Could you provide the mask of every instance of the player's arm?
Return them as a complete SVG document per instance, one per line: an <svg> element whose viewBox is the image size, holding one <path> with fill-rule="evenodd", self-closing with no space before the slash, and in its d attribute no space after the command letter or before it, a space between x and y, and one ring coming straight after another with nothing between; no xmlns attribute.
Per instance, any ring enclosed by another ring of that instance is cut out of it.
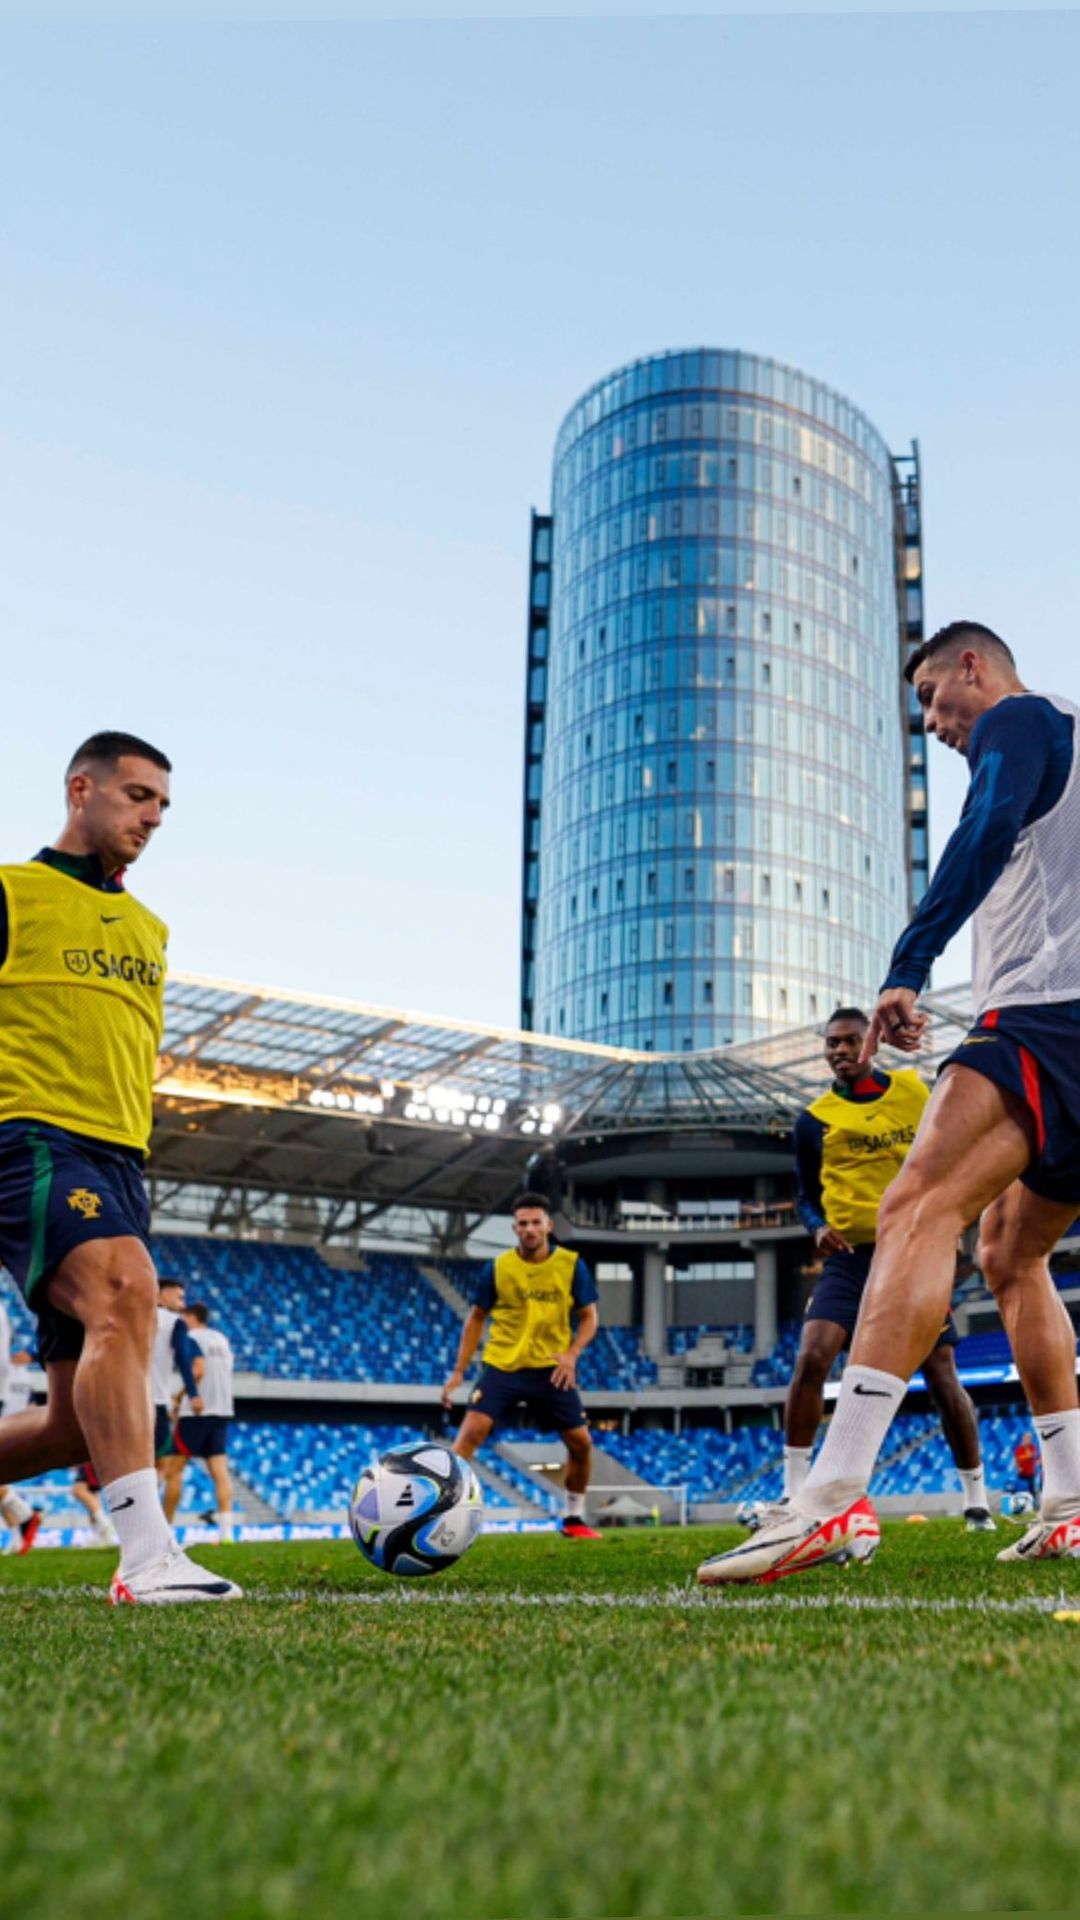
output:
<svg viewBox="0 0 1080 1920"><path fill-rule="evenodd" d="M824 1211L821 1171L825 1124L805 1109L797 1118L793 1132L796 1181L796 1203L798 1213L819 1251L826 1254L852 1250L844 1236L828 1225Z"/></svg>
<svg viewBox="0 0 1080 1920"><path fill-rule="evenodd" d="M476 1297L463 1324L457 1355L453 1369L443 1388L442 1401L443 1407L449 1410L453 1394L461 1385L482 1337L486 1321L495 1304L495 1282L494 1261L488 1261L482 1269Z"/></svg>
<svg viewBox="0 0 1080 1920"><path fill-rule="evenodd" d="M1055 749L1056 710L1039 698L1016 698L1000 702L981 717L972 733L970 749L971 782L959 823L947 842L931 883L915 915L896 944L864 1046L862 1059L867 1062L882 1041L910 1052L917 1051L927 1017L916 1012L916 1001L934 962L985 899L1007 865L1022 827L1029 822Z"/></svg>
<svg viewBox="0 0 1080 1920"><path fill-rule="evenodd" d="M182 1321L178 1320L174 1323L171 1339L172 1352L193 1412L200 1415L203 1410L203 1403L198 1392L198 1376L196 1372L196 1361L202 1371L202 1363L200 1351Z"/></svg>
<svg viewBox="0 0 1080 1920"><path fill-rule="evenodd" d="M576 1384L576 1367L581 1354L595 1336L599 1328L598 1294L595 1280L585 1262L579 1258L576 1263L572 1286L572 1306L575 1317L575 1328L570 1346L556 1361L552 1375L552 1384L557 1388L573 1388Z"/></svg>

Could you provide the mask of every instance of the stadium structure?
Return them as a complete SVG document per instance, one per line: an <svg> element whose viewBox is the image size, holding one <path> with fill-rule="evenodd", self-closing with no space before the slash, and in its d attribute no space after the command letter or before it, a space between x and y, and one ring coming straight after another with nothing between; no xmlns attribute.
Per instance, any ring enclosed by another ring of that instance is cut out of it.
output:
<svg viewBox="0 0 1080 1920"><path fill-rule="evenodd" d="M411 1435L443 1431L440 1398L483 1253L508 1244L506 1209L525 1181L548 1193L559 1238L580 1250L598 1274L602 1329L579 1369L598 1444L592 1509L600 1519L721 1518L780 1488L780 1415L814 1251L795 1214L789 1137L794 1116L822 1087L821 1031L809 1027L714 1051L664 1056L177 974L168 981L150 1175L157 1265L206 1301L237 1352L238 1416L231 1451L243 1520L264 1527L338 1529L351 1485L368 1458ZM1025 1417L996 1313L974 1274L958 1301L961 1375L984 1404L984 1445L991 1485L1004 1486ZM480 1459L488 1526L548 1526L559 1505L549 1437L510 1429ZM951 1462L916 1387L875 1483L881 1505L955 1506ZM931 994L928 1070L950 1050L969 1019L963 991ZM65 1475L38 1490L56 1539L78 1539ZM1066 1241L1057 1259L1063 1296L1074 1314L1080 1301ZM33 1328L11 1283L4 1282L17 1345ZM207 1503L208 1484L188 1473L187 1518Z"/></svg>

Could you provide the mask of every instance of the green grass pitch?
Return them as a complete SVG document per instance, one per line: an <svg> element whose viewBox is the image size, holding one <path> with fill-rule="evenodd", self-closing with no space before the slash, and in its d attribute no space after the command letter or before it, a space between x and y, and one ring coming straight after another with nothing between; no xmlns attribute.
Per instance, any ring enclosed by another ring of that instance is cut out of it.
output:
<svg viewBox="0 0 1080 1920"><path fill-rule="evenodd" d="M3 1685L0 1868L5 1910L25 1920L264 1920L327 1914L374 1920L523 1920L541 1917L1028 1911L1074 1908L1080 1861L1080 1625L1054 1622L1053 1604L1080 1604L1080 1565L999 1568L992 1555L1012 1529L988 1539L937 1521L921 1528L889 1526L875 1565L703 1597L691 1585L698 1559L736 1536L711 1529L614 1535L595 1545L542 1536L483 1538L455 1572L410 1585L371 1573L349 1544L221 1548L204 1555L250 1588L247 1602L223 1608L111 1610L102 1601L113 1557L105 1552L37 1552L0 1570Z"/></svg>

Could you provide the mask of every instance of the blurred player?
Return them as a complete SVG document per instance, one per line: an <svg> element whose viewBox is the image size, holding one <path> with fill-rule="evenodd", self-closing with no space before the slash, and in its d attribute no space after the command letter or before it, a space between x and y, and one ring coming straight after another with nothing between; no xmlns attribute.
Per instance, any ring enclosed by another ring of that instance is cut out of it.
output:
<svg viewBox="0 0 1080 1920"><path fill-rule="evenodd" d="M72 1489L73 1498L87 1511L93 1533L101 1545L113 1545L116 1541L116 1536L102 1502L100 1485L92 1462L84 1462L76 1469Z"/></svg>
<svg viewBox="0 0 1080 1920"><path fill-rule="evenodd" d="M209 1326L209 1309L204 1302L194 1302L185 1309L185 1320L196 1351L194 1369L198 1382L198 1400L186 1396L181 1405L175 1433L175 1451L167 1463L164 1502L166 1517L172 1522L178 1508L186 1464L193 1457L204 1461L213 1483L216 1505L212 1516L224 1540L232 1540L234 1532L232 1489L227 1460L229 1424L234 1414L232 1348L226 1334Z"/></svg>
<svg viewBox="0 0 1080 1920"><path fill-rule="evenodd" d="M886 1072L862 1066L860 1059L869 1023L858 1008L841 1008L832 1014L825 1029L825 1056L834 1076L831 1089L798 1116L794 1131L799 1212L825 1262L807 1307L799 1351L785 1406L784 1498L792 1498L804 1483L823 1410L823 1389L835 1359L852 1338L869 1273L881 1200L907 1155L929 1097L925 1084L914 1071ZM954 1353L957 1335L949 1316L922 1362L922 1373L962 1482L965 1517L969 1530L994 1531L988 1505L975 1407L958 1379Z"/></svg>
<svg viewBox="0 0 1080 1920"><path fill-rule="evenodd" d="M185 1287L183 1282L170 1277L159 1277L157 1313L151 1363L151 1383L154 1406L154 1451L159 1473L167 1477L168 1463L175 1454L173 1426L175 1398L173 1380L177 1373L196 1411L201 1411L195 1365L199 1351L191 1337L185 1314Z"/></svg>
<svg viewBox="0 0 1080 1920"><path fill-rule="evenodd" d="M786 1519L762 1530L748 1546L706 1562L698 1574L705 1584L744 1579L776 1579L877 1539L880 1529L865 1491L885 1435L949 1302L958 1234L981 1215L980 1264L999 1306L1039 1435L1044 1475L1041 1516L999 1560L1080 1557L1080 1408L1077 1397L1075 1332L1049 1272L1049 1253L1080 1210L1080 796L1079 708L1063 698L1026 692L1007 644L979 623L956 622L915 650L905 670L924 711L926 730L969 759L971 784L961 817L915 917L898 942L864 1047L864 1059L883 1041L915 1052L927 1021L915 1004L932 962L974 912L974 1028L946 1062L909 1157L882 1204L875 1257L836 1411L818 1458Z"/></svg>
<svg viewBox="0 0 1080 1920"><path fill-rule="evenodd" d="M0 1477L23 1478L93 1459L120 1542L121 1559L109 1593L113 1602L172 1603L231 1599L240 1590L193 1564L177 1547L158 1499L149 1378L157 1284L148 1246L149 1211L142 1171L152 1123L152 1090L162 1023L167 929L124 888L124 872L154 836L169 803L169 762L158 749L127 733L95 734L76 751L66 773L67 820L57 842L24 864L0 867L0 1253L38 1318L40 1355L48 1378L48 1401L0 1423Z"/></svg>
<svg viewBox="0 0 1080 1920"><path fill-rule="evenodd" d="M514 1203L512 1218L518 1246L485 1265L476 1302L465 1319L455 1366L443 1390L443 1404L448 1410L472 1360L489 1318L491 1323L484 1350L482 1372L454 1444L455 1452L470 1460L501 1420L519 1405L558 1431L568 1452L565 1513L559 1530L568 1538L597 1539L603 1537L585 1523L585 1507L591 1467L591 1441L576 1378L577 1360L598 1329L597 1291L592 1275L576 1253L551 1246L552 1222L543 1196L525 1192ZM571 1319L578 1321L571 1338Z"/></svg>
<svg viewBox="0 0 1080 1920"><path fill-rule="evenodd" d="M25 1409L33 1397L28 1378L30 1355L24 1352L12 1354L10 1318L5 1304L0 1300L0 1417L8 1417ZM8 1485L0 1488L0 1514L10 1529L10 1537L5 1549L6 1553L25 1554L32 1546L41 1525L41 1513Z"/></svg>

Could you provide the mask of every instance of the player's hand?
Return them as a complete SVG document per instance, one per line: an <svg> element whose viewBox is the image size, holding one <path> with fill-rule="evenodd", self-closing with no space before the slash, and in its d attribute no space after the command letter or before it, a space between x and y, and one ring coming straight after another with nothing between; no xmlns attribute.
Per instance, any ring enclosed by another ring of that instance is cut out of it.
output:
<svg viewBox="0 0 1080 1920"><path fill-rule="evenodd" d="M552 1375L552 1384L558 1389L574 1388L576 1384L576 1372L577 1356L569 1351L558 1357Z"/></svg>
<svg viewBox="0 0 1080 1920"><path fill-rule="evenodd" d="M917 1011L917 996L914 990L905 988L890 988L881 993L865 1037L859 1061L860 1066L869 1065L879 1045L886 1044L908 1053L919 1051L928 1021L928 1014Z"/></svg>
<svg viewBox="0 0 1080 1920"><path fill-rule="evenodd" d="M853 1249L851 1245L842 1234L827 1225L817 1229L815 1236L815 1243L818 1250L824 1254L828 1255L841 1252L850 1253Z"/></svg>
<svg viewBox="0 0 1080 1920"><path fill-rule="evenodd" d="M451 1410L453 1393L463 1384L464 1374L461 1369L455 1369L448 1378L442 1390L441 1401L443 1408L447 1411Z"/></svg>
<svg viewBox="0 0 1080 1920"><path fill-rule="evenodd" d="M204 1402L201 1396L197 1395L191 1397L190 1404L193 1414L197 1415L202 1415L204 1408Z"/></svg>

